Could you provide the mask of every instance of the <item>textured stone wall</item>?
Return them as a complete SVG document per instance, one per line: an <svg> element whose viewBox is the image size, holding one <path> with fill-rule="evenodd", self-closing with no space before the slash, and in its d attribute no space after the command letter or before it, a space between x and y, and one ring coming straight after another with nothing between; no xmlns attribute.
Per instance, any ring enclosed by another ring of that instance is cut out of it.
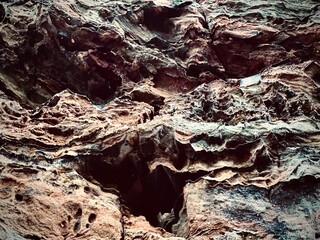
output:
<svg viewBox="0 0 320 240"><path fill-rule="evenodd" d="M143 1L45 0L8 0L0 2L0 239L129 239L316 239L320 238L320 103L320 3L315 0L302 1L204 0L195 1L169 0Z"/></svg>

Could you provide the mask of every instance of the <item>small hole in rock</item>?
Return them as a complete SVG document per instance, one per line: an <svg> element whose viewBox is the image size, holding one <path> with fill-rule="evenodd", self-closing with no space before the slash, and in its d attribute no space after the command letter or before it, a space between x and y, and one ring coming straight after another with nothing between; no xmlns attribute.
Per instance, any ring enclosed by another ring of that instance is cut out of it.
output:
<svg viewBox="0 0 320 240"><path fill-rule="evenodd" d="M84 192L87 193L91 192L90 191L90 187L86 186L84 188Z"/></svg>
<svg viewBox="0 0 320 240"><path fill-rule="evenodd" d="M320 238L320 233L315 233L315 238L318 239Z"/></svg>
<svg viewBox="0 0 320 240"><path fill-rule="evenodd" d="M73 230L75 231L73 232L78 232L80 230L81 222L79 219L75 224Z"/></svg>
<svg viewBox="0 0 320 240"><path fill-rule="evenodd" d="M23 196L21 194L17 194L16 193L15 198L17 201L22 201L23 200Z"/></svg>
<svg viewBox="0 0 320 240"><path fill-rule="evenodd" d="M88 221L91 223L94 222L96 218L96 214L92 213L89 215Z"/></svg>
<svg viewBox="0 0 320 240"><path fill-rule="evenodd" d="M82 215L82 210L83 209L79 208L76 213L76 217L81 217Z"/></svg>
<svg viewBox="0 0 320 240"><path fill-rule="evenodd" d="M86 228L89 228L90 226L90 224L86 224Z"/></svg>
<svg viewBox="0 0 320 240"><path fill-rule="evenodd" d="M28 234L24 236L25 239L38 240L44 239L36 235L34 235Z"/></svg>
<svg viewBox="0 0 320 240"><path fill-rule="evenodd" d="M60 224L60 225L62 228L66 228L67 226L67 222L66 221L62 221Z"/></svg>

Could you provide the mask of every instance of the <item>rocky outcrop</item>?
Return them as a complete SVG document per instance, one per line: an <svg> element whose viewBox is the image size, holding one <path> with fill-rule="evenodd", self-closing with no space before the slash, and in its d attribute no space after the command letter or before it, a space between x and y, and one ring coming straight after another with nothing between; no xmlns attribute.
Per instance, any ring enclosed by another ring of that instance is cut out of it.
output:
<svg viewBox="0 0 320 240"><path fill-rule="evenodd" d="M319 88L320 80L319 3L312 1L302 3L283 1L259 1L109 1L70 0L66 1L3 1L0 5L0 186L0 239L281 239L320 239L319 184L320 119Z"/></svg>

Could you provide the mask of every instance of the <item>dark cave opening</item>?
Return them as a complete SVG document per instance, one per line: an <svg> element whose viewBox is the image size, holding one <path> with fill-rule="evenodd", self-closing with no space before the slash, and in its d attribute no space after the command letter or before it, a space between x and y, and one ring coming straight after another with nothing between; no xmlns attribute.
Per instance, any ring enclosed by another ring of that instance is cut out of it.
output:
<svg viewBox="0 0 320 240"><path fill-rule="evenodd" d="M173 25L171 21L171 18L179 17L183 12L180 8L171 8L160 6L154 6L148 5L144 10L144 22L148 29L152 31L158 31L167 34L171 31L174 26Z"/></svg>
<svg viewBox="0 0 320 240"><path fill-rule="evenodd" d="M111 164L99 159L87 159L85 169L85 175L90 176L101 184L104 188L114 188L119 191L122 199L133 215L138 216L143 214L152 226L164 228L167 232L172 232L172 225L179 221L179 213L183 205L183 188L188 181L193 181L208 173L204 171L199 171L195 173L183 173L175 172L166 166L158 165L154 170L150 171L145 163L138 159L132 157L128 157L119 164Z"/></svg>

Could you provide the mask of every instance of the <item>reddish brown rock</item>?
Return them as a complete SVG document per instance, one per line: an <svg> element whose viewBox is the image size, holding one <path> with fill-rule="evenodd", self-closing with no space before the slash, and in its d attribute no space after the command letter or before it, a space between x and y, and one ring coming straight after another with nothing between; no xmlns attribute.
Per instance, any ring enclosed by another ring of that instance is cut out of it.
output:
<svg viewBox="0 0 320 240"><path fill-rule="evenodd" d="M0 204L1 218L0 233L1 239L64 239L68 238L85 239L120 239L123 234L123 229L121 223L122 217L120 203L118 197L113 194L103 192L96 186L83 179L74 169L61 168L35 162L23 163L20 164L1 155L0 161L3 169L1 172L1 200ZM105 232L103 229L109 229Z"/></svg>
<svg viewBox="0 0 320 240"><path fill-rule="evenodd" d="M123 1L61 0L55 1L1 1L0 7L0 239L247 239L316 239L320 237L319 220L319 157L320 145L319 100L320 68L319 61L319 2L310 0L302 3L283 1L206 1Z"/></svg>

